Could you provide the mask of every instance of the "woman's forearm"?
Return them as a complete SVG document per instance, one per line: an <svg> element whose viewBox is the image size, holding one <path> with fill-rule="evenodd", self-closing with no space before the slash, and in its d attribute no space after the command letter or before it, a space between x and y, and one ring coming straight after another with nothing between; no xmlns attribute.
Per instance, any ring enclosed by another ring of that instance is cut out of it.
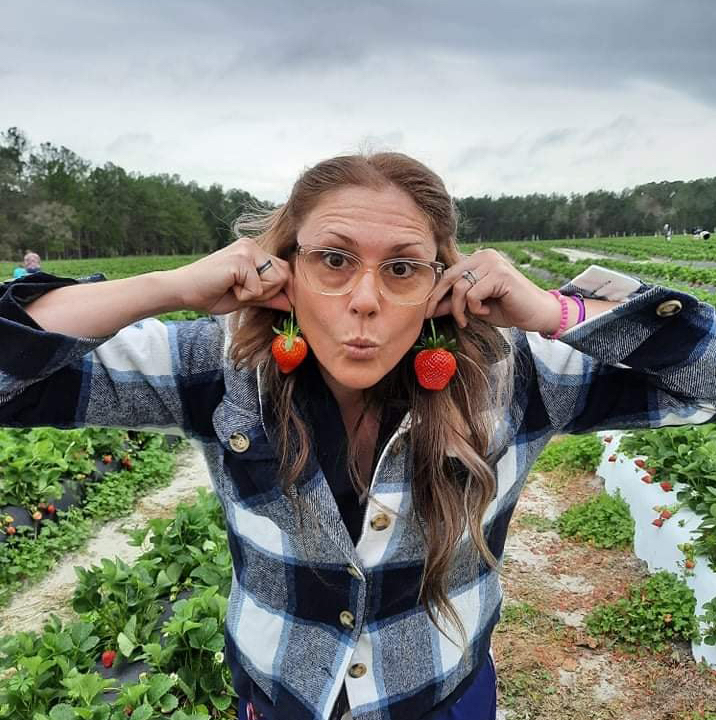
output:
<svg viewBox="0 0 716 720"><path fill-rule="evenodd" d="M122 279L75 285L54 289L23 308L39 326L46 330L76 337L104 337L112 335L120 329L141 319L172 310L181 309L181 303L170 271L157 271Z"/></svg>

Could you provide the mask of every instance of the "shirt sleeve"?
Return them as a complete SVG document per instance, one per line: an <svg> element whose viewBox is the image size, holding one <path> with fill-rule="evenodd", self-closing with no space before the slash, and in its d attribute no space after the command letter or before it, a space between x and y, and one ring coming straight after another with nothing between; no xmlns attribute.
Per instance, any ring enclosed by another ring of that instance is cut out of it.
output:
<svg viewBox="0 0 716 720"><path fill-rule="evenodd" d="M52 426L66 429L87 426L116 427L151 430L199 438L212 435L212 413L224 393L223 372L224 333L222 326L212 318L164 323L152 317L132 324L107 337L75 337L43 330L25 311L23 307L51 289L83 282L39 272L0 286L0 340L3 350L0 354L0 426L17 427Z"/></svg>
<svg viewBox="0 0 716 720"><path fill-rule="evenodd" d="M620 304L572 328L555 341L544 339L537 333L516 331L515 386L526 413L524 419L530 430L537 431L546 427L560 432L575 433L604 429L631 428L703 423L712 420L716 412L716 331L714 307L688 294L660 286L646 284L637 279L593 264L559 290L566 295L580 293L586 298L615 301Z"/></svg>

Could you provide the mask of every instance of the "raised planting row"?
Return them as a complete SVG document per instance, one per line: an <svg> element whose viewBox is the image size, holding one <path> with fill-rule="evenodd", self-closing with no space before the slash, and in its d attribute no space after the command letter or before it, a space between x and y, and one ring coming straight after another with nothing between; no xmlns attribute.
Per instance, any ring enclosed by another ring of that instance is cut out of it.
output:
<svg viewBox="0 0 716 720"><path fill-rule="evenodd" d="M613 494L619 493L625 500L635 521L634 553L646 562L652 572L661 571L678 575L693 593L695 613L701 623L691 634L693 656L716 667L716 426L710 425L672 427L645 431L603 433L604 449L598 472L604 478L606 491Z"/></svg>
<svg viewBox="0 0 716 720"><path fill-rule="evenodd" d="M135 720L233 718L231 677L224 661L224 623L232 570L221 506L213 493L200 490L196 504L178 506L174 520L151 520L146 528L132 532L132 545L141 546L147 540L151 547L133 564L107 560L88 570L77 568L78 580L72 603L79 620L65 625L55 616L39 632L23 632L0 637L0 719L5 720L126 720L127 716Z"/></svg>
<svg viewBox="0 0 716 720"><path fill-rule="evenodd" d="M585 502L573 505L554 521L545 521L563 537L569 537L599 548L627 548L646 561L654 575L632 586L625 597L613 602L597 606L585 618L585 625L592 635L608 635L613 642L629 652L644 648L663 652L671 641L690 641L695 659L714 665L713 644L716 640L716 604L713 600L716 588L708 557L698 555L696 539L682 536L704 524L704 518L687 509L685 495L680 508L668 494L675 495L673 484L665 479L658 483L653 478L667 476L662 468L648 467L645 459L627 460L614 449L621 437L623 443L638 442L641 435L658 444L654 435L664 431L640 431L634 438L617 432L570 436L551 442L537 460L534 469L543 472L596 472L606 478L606 489ZM696 506L700 507L698 481L693 485L683 484ZM614 467L626 482L619 484L614 482ZM682 535L674 540L670 531L678 527ZM683 434L696 428L673 428Z"/></svg>
<svg viewBox="0 0 716 720"><path fill-rule="evenodd" d="M136 497L147 490L167 483L174 473L174 451L178 439L153 433L101 429L63 430L37 428L30 430L0 430L0 605L6 605L12 594L29 580L36 580L47 572L65 553L83 546L92 533L94 523L124 516L131 512Z"/></svg>

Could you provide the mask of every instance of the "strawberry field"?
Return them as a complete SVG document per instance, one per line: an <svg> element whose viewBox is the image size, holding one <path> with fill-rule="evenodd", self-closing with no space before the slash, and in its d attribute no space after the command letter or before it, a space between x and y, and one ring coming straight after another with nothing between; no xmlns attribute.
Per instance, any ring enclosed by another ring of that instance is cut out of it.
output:
<svg viewBox="0 0 716 720"><path fill-rule="evenodd" d="M515 518L515 533L506 550L504 620L495 636L502 714L509 720L608 719L716 720L716 426L704 426L632 433L609 433L556 440L540 458ZM0 612L0 720L134 720L234 718L230 678L223 662L223 623L231 578L231 564L220 506L211 492L199 491L187 502L127 533L127 542L135 551L130 562L109 553L95 562L77 566L70 596L48 601L36 626L15 622L7 610L55 574L106 525L126 516L150 493L173 482L178 460L195 451L159 434L107 429L0 429ZM705 301L716 303L716 263L710 243L676 236L669 242L662 238L610 238L494 244L540 287L556 287L594 263L687 291ZM102 271L109 279L183 265L191 256L47 262L42 269L71 278ZM0 277L9 277L13 266L0 263ZM168 318L194 317L179 311Z"/></svg>

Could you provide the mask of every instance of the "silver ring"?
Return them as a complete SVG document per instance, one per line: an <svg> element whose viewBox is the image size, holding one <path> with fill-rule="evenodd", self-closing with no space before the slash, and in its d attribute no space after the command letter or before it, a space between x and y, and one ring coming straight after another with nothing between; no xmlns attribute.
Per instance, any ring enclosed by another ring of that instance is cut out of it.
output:
<svg viewBox="0 0 716 720"><path fill-rule="evenodd" d="M260 276L267 270L271 267L272 267L272 262L269 258L266 262L256 268L256 273Z"/></svg>
<svg viewBox="0 0 716 720"><path fill-rule="evenodd" d="M467 270L462 273L462 277L470 283L473 287L478 283L478 279L471 270Z"/></svg>

